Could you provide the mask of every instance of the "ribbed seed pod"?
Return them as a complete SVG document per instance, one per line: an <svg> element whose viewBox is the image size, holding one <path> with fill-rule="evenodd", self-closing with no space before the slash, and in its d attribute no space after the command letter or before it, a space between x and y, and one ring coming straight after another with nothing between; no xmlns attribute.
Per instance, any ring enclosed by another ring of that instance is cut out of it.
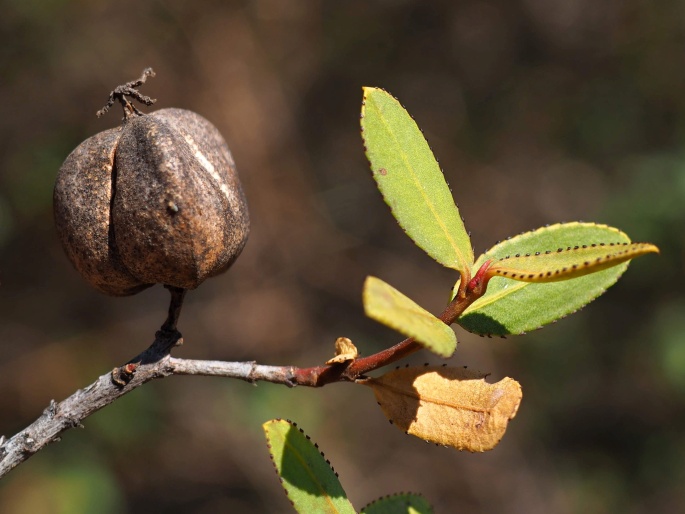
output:
<svg viewBox="0 0 685 514"><path fill-rule="evenodd" d="M54 213L57 231L67 256L76 268L94 287L107 294L120 296L134 294L152 285L137 278L123 265L116 244L110 215L113 187L114 156L117 144L122 132L122 127L101 132L81 143L67 158L60 169L54 191Z"/></svg>
<svg viewBox="0 0 685 514"><path fill-rule="evenodd" d="M147 115L129 113L122 126L102 132L86 140L69 155L60 169L54 191L54 211L58 233L67 255L76 268L91 284L104 293L120 296L134 294L156 283L192 290L206 279L227 270L241 252L249 232L249 217L246 203L230 151L217 129L199 114L180 109L163 109Z"/></svg>
<svg viewBox="0 0 685 514"><path fill-rule="evenodd" d="M112 204L112 218L115 238L124 266L145 283L162 283L188 289L194 289L206 278L225 271L233 262L244 246L249 227L246 205L232 158L225 143L216 129L207 120L192 112L179 109L164 109L149 115L131 119L124 128L115 153L116 189Z"/></svg>

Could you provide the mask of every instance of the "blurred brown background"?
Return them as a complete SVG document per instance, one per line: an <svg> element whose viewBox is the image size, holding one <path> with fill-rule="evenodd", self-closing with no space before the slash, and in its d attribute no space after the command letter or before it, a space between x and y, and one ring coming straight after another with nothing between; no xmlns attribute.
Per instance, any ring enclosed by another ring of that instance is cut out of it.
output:
<svg viewBox="0 0 685 514"><path fill-rule="evenodd" d="M146 347L166 315L167 293L159 286L130 298L108 298L91 289L70 266L56 240L51 211L52 182L63 159L84 138L120 123L119 107L100 120L94 116L114 86L137 77L146 65L158 72L141 90L159 101L156 106L194 109L218 126L232 149L251 208L253 233L242 256L228 274L211 280L189 295L180 325L186 341L176 356L309 366L331 357L335 337L348 335L367 356L401 338L363 317L360 291L367 273L383 278L434 312L440 312L455 277L417 249L395 224L373 183L361 148L358 124L362 85L380 86L396 94L422 127L442 165L479 253L503 237L558 221L582 220L608 223L661 246L662 256L640 258L613 289L580 313L536 333L504 340L480 339L457 328L460 345L452 363L490 371L494 380L510 375L523 383L524 401L503 442L492 452L476 456L427 445L389 426L367 389L341 383L317 390L196 377L176 377L151 383L115 403L12 472L0 485L0 513L291 512L265 449L261 423L275 417L293 418L325 449L357 509L380 495L408 490L424 493L439 512L593 513L685 511L685 310L683 262L685 243L685 4L681 2L550 0L423 2L228 1L181 2L3 0L0 31L0 434L12 435L36 418L52 399L60 400ZM415 361L440 361L424 353Z"/></svg>

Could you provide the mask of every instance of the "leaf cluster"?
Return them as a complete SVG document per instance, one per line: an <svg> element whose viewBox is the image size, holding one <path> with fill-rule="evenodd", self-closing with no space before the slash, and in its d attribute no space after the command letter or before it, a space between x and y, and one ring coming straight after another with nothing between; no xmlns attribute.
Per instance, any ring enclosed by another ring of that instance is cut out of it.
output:
<svg viewBox="0 0 685 514"><path fill-rule="evenodd" d="M469 331L483 335L500 335L519 334L543 326L574 312L600 295L619 278L632 258L659 250L653 244L632 243L627 235L617 229L603 225L576 222L552 225L518 235L497 244L475 260L470 238L437 161L417 124L395 98L379 88L364 88L361 124L365 150L377 185L396 220L413 241L438 263L457 271L459 275L453 291L453 301L476 291L478 297L455 322ZM364 300L367 315L415 339L439 355L450 356L456 348L456 339L438 328L442 321L427 313L411 300L389 286L379 284L380 278L366 281ZM416 333L419 327L435 326L433 333L423 328L421 335Z"/></svg>
<svg viewBox="0 0 685 514"><path fill-rule="evenodd" d="M379 88L364 88L361 116L362 137L374 180L397 222L409 237L434 260L457 273L449 304L438 318L380 278L368 276L363 287L363 303L367 316L397 331L441 357L450 357L456 350L458 340L450 325L455 323L470 332L490 336L506 336L540 328L574 312L602 294L625 272L631 259L649 253L658 253L658 248L650 243L634 243L620 230L605 225L576 222L550 225L506 239L475 258L470 236L435 157L417 124L395 98ZM498 444L518 410L522 397L521 385L509 376L493 384L485 381L487 374L463 368L428 366L398 368L377 378L361 377L355 381L371 388L385 416L400 430L436 444L474 452L488 451ZM355 512L328 461L294 423L274 419L264 424L271 456L287 494L298 512ZM431 513L431 508L421 496L402 494L383 498L362 509L362 513ZM357 349L347 337L336 340L336 355L327 365L352 365L358 357Z"/></svg>

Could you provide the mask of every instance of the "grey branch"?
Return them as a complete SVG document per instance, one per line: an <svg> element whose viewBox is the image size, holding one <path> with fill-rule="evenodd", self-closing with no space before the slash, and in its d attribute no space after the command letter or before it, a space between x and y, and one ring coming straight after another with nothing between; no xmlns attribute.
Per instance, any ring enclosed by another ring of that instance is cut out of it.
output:
<svg viewBox="0 0 685 514"><path fill-rule="evenodd" d="M259 365L253 362L231 362L181 359L171 357L170 352L173 347L183 343L179 332L173 331L158 331L155 341L149 348L125 365L101 376L86 388L77 391L66 399L58 403L52 400L39 418L22 431L8 439L0 436L0 478L52 442L60 440L59 435L71 428L82 427L82 421L90 415L147 382L173 375L193 375L216 376L240 379L250 382L263 381L287 385L291 387L295 385L295 368L288 366L271 366Z"/></svg>
<svg viewBox="0 0 685 514"><path fill-rule="evenodd" d="M61 433L71 428L82 427L81 423L86 417L147 382L173 375L193 375L216 376L241 379L249 382L266 381L291 387L298 385L317 387L340 381L354 382L368 372L396 361L424 347L410 338L372 355L341 363L303 368L291 366L273 366L259 365L254 362L230 362L171 358L170 351L184 341L176 328L185 293L183 289L167 286L171 293L171 301L167 319L158 332L152 345L128 363L100 377L92 384L58 403L53 400L38 419L25 429L9 439L0 436L0 478L53 441L58 441ZM485 287L466 291L457 295L440 316L441 320L450 326L470 304L485 293Z"/></svg>
<svg viewBox="0 0 685 514"><path fill-rule="evenodd" d="M186 290L171 286L166 286L172 294L167 319L157 333L151 346L126 364L100 377L93 383L84 389L79 390L58 404L53 399L39 418L26 428L9 439L0 435L0 478L52 442L59 441L60 434L69 429L83 426L82 421L90 415L147 382L172 375L193 375L216 376L241 379L249 382L266 381L291 387L298 385L319 386L331 381L350 379L342 376L343 367L338 366L336 373L331 373L327 366L302 369L291 366L271 366L259 365L254 362L230 362L180 359L171 357L171 350L184 342L176 328ZM318 382L324 368L329 371L325 376L326 380Z"/></svg>

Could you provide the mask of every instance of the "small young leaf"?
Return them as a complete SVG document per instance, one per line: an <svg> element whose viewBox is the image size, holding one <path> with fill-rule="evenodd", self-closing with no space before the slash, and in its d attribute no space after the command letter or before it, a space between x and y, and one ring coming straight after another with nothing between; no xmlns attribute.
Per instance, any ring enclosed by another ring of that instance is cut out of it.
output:
<svg viewBox="0 0 685 514"><path fill-rule="evenodd" d="M561 248L539 252L513 255L502 258L493 262L488 268L485 277L499 276L525 282L554 282L576 278L610 268L639 256L649 253L658 253L658 247L648 243L603 243Z"/></svg>
<svg viewBox="0 0 685 514"><path fill-rule="evenodd" d="M361 115L362 136L367 157L370 162L374 179L397 221L415 243L433 258L444 266L464 272L469 271L474 259L471 242L447 184L438 164L422 133L412 118L396 99L381 89L365 87Z"/></svg>
<svg viewBox="0 0 685 514"><path fill-rule="evenodd" d="M422 344L435 353L445 357L451 356L455 351L457 342L455 333L450 327L385 282L375 277L369 276L365 281L363 293L363 302L367 316L398 331Z"/></svg>
<svg viewBox="0 0 685 514"><path fill-rule="evenodd" d="M358 356L358 351L356 347L349 338L343 337L338 337L335 342L335 356L327 361L326 364L330 365L338 363L342 363L355 360Z"/></svg>
<svg viewBox="0 0 685 514"><path fill-rule="evenodd" d="M271 457L286 493L296 510L302 514L315 513L342 514L354 514L355 511L348 499L335 473L318 449L301 430L296 427L294 423L285 420L275 419L264 423L263 427L265 432Z"/></svg>
<svg viewBox="0 0 685 514"><path fill-rule="evenodd" d="M401 493L380 498L374 501L362 509L361 514L433 514L432 506L428 502L423 496L417 494L407 493Z"/></svg>
<svg viewBox="0 0 685 514"><path fill-rule="evenodd" d="M500 335L519 334L536 329L576 311L599 296L615 283L629 265L627 261L613 267L571 280L547 283L519 282L496 276L489 281L486 294L471 305L456 322L470 332L484 335ZM630 243L628 236L616 228L590 223L573 222L548 226L513 237L496 245L478 258L473 267L477 269L489 259L498 260L507 256L552 252L570 247L603 243Z"/></svg>
<svg viewBox="0 0 685 514"><path fill-rule="evenodd" d="M420 367L399 368L378 378L370 378L360 383L371 387L386 417L401 430L430 442L473 452L487 451L495 447L505 433L509 420L516 415L522 396L520 384L509 377L493 384L484 381L486 375L461 368L427 366Z"/></svg>

